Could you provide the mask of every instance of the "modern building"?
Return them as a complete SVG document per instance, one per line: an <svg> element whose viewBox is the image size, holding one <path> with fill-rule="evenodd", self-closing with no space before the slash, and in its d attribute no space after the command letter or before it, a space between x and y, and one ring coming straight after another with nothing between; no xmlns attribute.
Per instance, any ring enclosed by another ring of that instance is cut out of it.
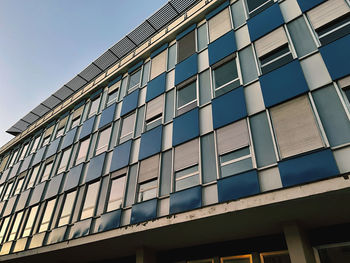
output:
<svg viewBox="0 0 350 263"><path fill-rule="evenodd" d="M350 262L350 49L350 7L348 0L216 0L171 0L66 84L35 108L7 131L16 136L0 149L0 262L16 262L221 263L343 263Z"/></svg>

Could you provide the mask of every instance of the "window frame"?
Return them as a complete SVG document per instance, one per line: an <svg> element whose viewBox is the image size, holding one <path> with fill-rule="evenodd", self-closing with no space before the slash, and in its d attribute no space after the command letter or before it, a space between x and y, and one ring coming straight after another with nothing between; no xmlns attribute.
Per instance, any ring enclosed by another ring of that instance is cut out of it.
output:
<svg viewBox="0 0 350 263"><path fill-rule="evenodd" d="M133 138L134 133L136 125L136 121L137 117L136 115L136 111L134 111L126 115L121 118L121 126L119 136L119 140L118 140L120 144L128 140ZM126 134L125 134L122 136L124 125L124 120L130 117L133 116L133 123L131 131ZM130 137L130 138L128 137L129 135Z"/></svg>
<svg viewBox="0 0 350 263"><path fill-rule="evenodd" d="M130 73L129 77L128 75L127 93L128 94L129 94L138 88L140 88L141 84L142 76L142 72L143 66L141 66L141 67ZM132 86L130 86L131 78L137 74L139 73L140 74L138 83Z"/></svg>
<svg viewBox="0 0 350 263"><path fill-rule="evenodd" d="M182 83L176 86L176 95L175 102L176 116L178 116L187 112L198 106L199 101L198 97L199 93L198 87L199 88L197 75L195 75ZM194 84L195 86L195 98L183 105L182 104L179 108L179 91L180 91L187 88Z"/></svg>
<svg viewBox="0 0 350 263"><path fill-rule="evenodd" d="M107 151L111 142L112 131L112 127L110 124L109 126L102 129L98 132L97 140L96 141L95 152L95 156L96 156L103 153ZM99 147L99 145L102 133L107 131L108 130L109 130L108 141L107 139L107 144L105 144ZM104 149L106 150L103 150Z"/></svg>
<svg viewBox="0 0 350 263"><path fill-rule="evenodd" d="M122 169L122 171L117 171L112 173L110 177L110 181L108 191L108 196L105 209L105 212L109 212L120 209L124 206L125 195L126 191L127 181L127 176L126 169ZM113 182L116 181L120 180L122 179L124 180L122 189L121 197L120 199L112 200L111 201ZM114 209L115 208L109 209L110 204L116 201L120 201L120 204L118 208Z"/></svg>

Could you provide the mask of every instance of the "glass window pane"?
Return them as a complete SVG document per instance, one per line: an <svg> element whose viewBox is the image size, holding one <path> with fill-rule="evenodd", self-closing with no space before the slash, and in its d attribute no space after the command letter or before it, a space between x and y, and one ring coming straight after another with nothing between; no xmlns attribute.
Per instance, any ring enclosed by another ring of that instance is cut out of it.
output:
<svg viewBox="0 0 350 263"><path fill-rule="evenodd" d="M71 148L69 148L63 152L60 163L57 173L58 174L64 172L66 169L68 164L71 151Z"/></svg>
<svg viewBox="0 0 350 263"><path fill-rule="evenodd" d="M175 44L171 46L170 46L168 50L168 62L167 69L169 70L175 67L176 61L176 46Z"/></svg>
<svg viewBox="0 0 350 263"><path fill-rule="evenodd" d="M40 138L40 136L39 136L37 137L36 137L33 143L32 149L30 153L34 153L36 151Z"/></svg>
<svg viewBox="0 0 350 263"><path fill-rule="evenodd" d="M131 134L131 139L132 135L134 128L135 116L136 114L134 113L130 115L123 119L122 128L120 138L122 138L128 136L128 139Z"/></svg>
<svg viewBox="0 0 350 263"><path fill-rule="evenodd" d="M15 192L14 191L14 195L19 194L21 191L24 181L24 177L23 177L19 179L18 180Z"/></svg>
<svg viewBox="0 0 350 263"><path fill-rule="evenodd" d="M200 105L203 105L211 101L211 95L210 76L210 71L208 70L205 71L199 74L199 97Z"/></svg>
<svg viewBox="0 0 350 263"><path fill-rule="evenodd" d="M206 48L208 43L207 34L207 24L205 23L197 29L198 48L198 51L200 51L205 48Z"/></svg>
<svg viewBox="0 0 350 263"><path fill-rule="evenodd" d="M247 4L248 6L249 12L251 12L255 9L259 7L265 3L269 1L270 0L247 0Z"/></svg>
<svg viewBox="0 0 350 263"><path fill-rule="evenodd" d="M203 183L208 183L216 180L217 178L216 162L215 149L214 137L213 133L201 137L201 155L203 179Z"/></svg>
<svg viewBox="0 0 350 263"><path fill-rule="evenodd" d="M80 142L80 145L78 154L76 160L75 165L77 165L85 161L88 151L90 140L90 138L89 138Z"/></svg>
<svg viewBox="0 0 350 263"><path fill-rule="evenodd" d="M119 89L117 90L116 90L112 92L109 94L108 93L107 106L111 105L114 101L116 101Z"/></svg>
<svg viewBox="0 0 350 263"><path fill-rule="evenodd" d="M99 182L98 182L88 185L87 194L86 192L85 200L81 215L80 220L85 219L93 216L94 214L97 198L99 190Z"/></svg>
<svg viewBox="0 0 350 263"><path fill-rule="evenodd" d="M238 52L241 66L242 75L244 84L248 83L258 78L258 74L256 64L255 58L253 54L252 48L253 47L249 46Z"/></svg>
<svg viewBox="0 0 350 263"><path fill-rule="evenodd" d="M143 183L139 185L138 202L140 202L148 200L156 197L157 195L157 179L151 181Z"/></svg>
<svg viewBox="0 0 350 263"><path fill-rule="evenodd" d="M98 110L100 99L101 98L96 98L98 99L93 100L91 103L89 114L89 117L95 114Z"/></svg>
<svg viewBox="0 0 350 263"><path fill-rule="evenodd" d="M24 230L22 234L22 237L26 237L30 235L32 230L33 224L34 226L34 221L35 221L38 209L38 205L31 208L30 213L25 226Z"/></svg>
<svg viewBox="0 0 350 263"><path fill-rule="evenodd" d="M141 72L141 70L137 70L136 72L131 75L130 74L129 81L129 85L128 89L129 91L133 89L138 87L140 82Z"/></svg>
<svg viewBox="0 0 350 263"><path fill-rule="evenodd" d="M27 189L33 186L37 177L39 171L40 165L35 166L32 170L32 172L30 178L30 179L27 185Z"/></svg>
<svg viewBox="0 0 350 263"><path fill-rule="evenodd" d="M172 90L166 93L166 99L165 116L165 122L171 121L173 119L174 113L174 105L175 89Z"/></svg>
<svg viewBox="0 0 350 263"><path fill-rule="evenodd" d="M244 24L246 20L245 10L244 9L243 4L243 0L238 0L232 5L231 6L231 10L234 27L236 28Z"/></svg>
<svg viewBox="0 0 350 263"><path fill-rule="evenodd" d="M178 102L177 104L178 108L183 106L193 101L197 98L196 91L196 82L194 82L180 89L178 89Z"/></svg>
<svg viewBox="0 0 350 263"><path fill-rule="evenodd" d="M142 81L142 87L146 85L148 81L149 77L150 63L151 62L146 62L148 63L144 64L143 68Z"/></svg>
<svg viewBox="0 0 350 263"><path fill-rule="evenodd" d="M122 79L122 81L119 95L119 99L118 99L119 101L123 99L126 93L128 85L127 86L128 82L128 77L126 77Z"/></svg>
<svg viewBox="0 0 350 263"><path fill-rule="evenodd" d="M3 200L7 200L9 197L14 183L12 182L8 183L7 186L6 191L2 199Z"/></svg>
<svg viewBox="0 0 350 263"><path fill-rule="evenodd" d="M28 143L24 145L22 150L21 155L19 159L20 160L24 159L24 158L26 155L27 150L29 145L29 143Z"/></svg>
<svg viewBox="0 0 350 263"><path fill-rule="evenodd" d="M266 112L262 112L249 118L250 124L254 146L255 155L258 167L261 167L276 163L276 157L270 130L267 117Z"/></svg>
<svg viewBox="0 0 350 263"><path fill-rule="evenodd" d="M128 176L127 189L125 206L129 206L133 204L134 202L136 186L135 188L136 183L137 171L137 165L134 165L129 168Z"/></svg>
<svg viewBox="0 0 350 263"><path fill-rule="evenodd" d="M60 217L58 224L58 227L68 224L69 224L72 211L74 205L74 201L76 196L76 191L69 193L66 196L66 197L62 211Z"/></svg>
<svg viewBox="0 0 350 263"><path fill-rule="evenodd" d="M350 253L349 255L350 246L348 245L341 245L337 246L333 246L331 247L318 249L320 260L321 263L331 263L350 262Z"/></svg>
<svg viewBox="0 0 350 263"><path fill-rule="evenodd" d="M22 219L23 213L24 212L21 212L17 214L16 217L15 221L12 227L8 240L9 241L15 240L17 233L18 230Z"/></svg>
<svg viewBox="0 0 350 263"><path fill-rule="evenodd" d="M324 88L316 90L312 93L321 121L326 133L329 142L331 146L335 146L343 144L350 142L350 123L336 91L333 85L331 85Z"/></svg>
<svg viewBox="0 0 350 263"><path fill-rule="evenodd" d="M214 75L214 79L215 89L216 89L229 82L237 78L238 78L238 76L236 62L235 60L232 60L217 68L213 71Z"/></svg>
<svg viewBox="0 0 350 263"><path fill-rule="evenodd" d="M46 206L44 214L42 219L41 222L40 226L39 231L40 232L46 231L49 227L49 226L53 212L56 200L55 198L54 200L48 201Z"/></svg>
<svg viewBox="0 0 350 263"><path fill-rule="evenodd" d="M124 192L126 180L126 176L123 176L116 179L113 179L111 183L110 195L109 196L107 208L107 212L118 209L122 207Z"/></svg>
<svg viewBox="0 0 350 263"><path fill-rule="evenodd" d="M317 49L316 45L305 22L304 17L299 17L299 18L287 24L287 27L289 31L292 41L296 50L298 57L301 57Z"/></svg>
<svg viewBox="0 0 350 263"><path fill-rule="evenodd" d="M111 131L111 125L109 128L105 129L102 131L100 133L98 141L96 148L96 155L100 155L99 154L106 151L108 147Z"/></svg>
<svg viewBox="0 0 350 263"><path fill-rule="evenodd" d="M145 107L146 106L143 106L139 108L137 112L137 120L135 132L135 137L136 137L140 136L142 132L143 122Z"/></svg>
<svg viewBox="0 0 350 263"><path fill-rule="evenodd" d="M189 57L196 52L195 34L195 30L194 30L183 37L177 42L178 44L178 50L177 48L178 55L178 63L182 62L184 60Z"/></svg>
<svg viewBox="0 0 350 263"><path fill-rule="evenodd" d="M46 164L44 170L41 180L41 182L45 181L46 180L50 177L51 170L53 165L53 162L49 162L51 163Z"/></svg>
<svg viewBox="0 0 350 263"><path fill-rule="evenodd" d="M177 178L179 173L182 175L182 177L179 177L179 179L176 179L175 186L175 191L179 191L185 189L198 185L200 183L199 174L197 173L188 177L184 176L182 174L186 173L184 172L186 171L181 171L175 174ZM192 173L197 171L198 173L198 166L195 166L193 167L185 170Z"/></svg>
<svg viewBox="0 0 350 263"><path fill-rule="evenodd" d="M210 42L214 41L225 34L229 31L231 30L231 24L229 10L227 7L220 12L208 20L209 34L209 38Z"/></svg>
<svg viewBox="0 0 350 263"><path fill-rule="evenodd" d="M4 219L3 218L2 225L0 232L0 243L2 242L4 237L6 233L7 228L9 221L10 217L8 217Z"/></svg>
<svg viewBox="0 0 350 263"><path fill-rule="evenodd" d="M172 150L165 152L162 155L161 169L160 192L160 196L168 195L170 193L171 183L171 176L172 158Z"/></svg>

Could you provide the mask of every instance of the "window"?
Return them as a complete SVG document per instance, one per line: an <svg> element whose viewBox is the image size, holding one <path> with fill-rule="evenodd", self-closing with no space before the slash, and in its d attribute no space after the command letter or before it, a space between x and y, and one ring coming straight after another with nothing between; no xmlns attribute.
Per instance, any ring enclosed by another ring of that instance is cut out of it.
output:
<svg viewBox="0 0 350 263"><path fill-rule="evenodd" d="M261 263L273 263L277 262L282 263L291 263L290 257L289 256L288 251L279 251L275 252L271 252L261 253L260 255Z"/></svg>
<svg viewBox="0 0 350 263"><path fill-rule="evenodd" d="M328 0L307 12L309 19L315 30L318 35L320 42L324 45L329 43L333 41L350 33L350 8L348 3L344 0Z"/></svg>
<svg viewBox="0 0 350 263"><path fill-rule="evenodd" d="M19 150L17 150L13 152L10 163L9 163L8 167L10 167L15 163Z"/></svg>
<svg viewBox="0 0 350 263"><path fill-rule="evenodd" d="M184 60L189 57L196 52L195 33L195 31L193 30L177 41L177 59L178 63L182 62Z"/></svg>
<svg viewBox="0 0 350 263"><path fill-rule="evenodd" d="M45 211L43 216L41 222L39 229L39 233L44 231L48 230L52 216L53 214L56 201L56 199L55 199L48 201L46 205Z"/></svg>
<svg viewBox="0 0 350 263"><path fill-rule="evenodd" d="M175 191L179 191L199 184L200 183L199 172L199 138L188 142L176 147L175 150L174 168L175 174Z"/></svg>
<svg viewBox="0 0 350 263"><path fill-rule="evenodd" d="M1 162L0 168L0 172L2 172L5 168L8 161L10 155L9 154L3 158Z"/></svg>
<svg viewBox="0 0 350 263"><path fill-rule="evenodd" d="M88 138L80 142L79 152L78 153L75 163L75 165L77 165L83 162L85 162L87 156L90 140L90 138Z"/></svg>
<svg viewBox="0 0 350 263"><path fill-rule="evenodd" d="M139 174L138 183L138 196L137 201L140 202L148 200L156 197L157 195L158 182L159 168L160 155L158 154L157 154L140 162Z"/></svg>
<svg viewBox="0 0 350 263"><path fill-rule="evenodd" d="M29 181L26 188L27 189L33 186L37 177L39 171L40 165L36 165L38 166L33 167L31 172L31 176L29 177Z"/></svg>
<svg viewBox="0 0 350 263"><path fill-rule="evenodd" d="M283 27L281 27L266 35L255 42L255 46L257 55L260 63L261 69L263 74L271 71L293 60L293 56L290 50L287 36Z"/></svg>
<svg viewBox="0 0 350 263"><path fill-rule="evenodd" d="M130 75L129 78L128 88L128 92L130 92L134 90L140 86L141 73L141 69L138 70Z"/></svg>
<svg viewBox="0 0 350 263"><path fill-rule="evenodd" d="M316 120L314 114L307 96L302 96L286 102L270 109L271 118L279 151L282 158L284 158L323 147L324 145Z"/></svg>
<svg viewBox="0 0 350 263"><path fill-rule="evenodd" d="M174 68L176 63L176 46L175 44L173 45L168 48L168 54L167 69L170 70Z"/></svg>
<svg viewBox="0 0 350 263"><path fill-rule="evenodd" d="M88 118L89 118L95 114L97 113L99 106L100 101L100 97L97 98L91 101L90 109L89 111Z"/></svg>
<svg viewBox="0 0 350 263"><path fill-rule="evenodd" d="M98 195L99 186L99 182L96 182L87 186L87 192L85 197L85 201L83 207L80 219L82 220L90 217L94 216L94 213L97 199Z"/></svg>
<svg viewBox="0 0 350 263"><path fill-rule="evenodd" d="M217 130L217 144L219 157L221 177L225 177L240 173L249 170L253 168L251 155L249 147L250 143L249 140L249 135L246 121L244 118L243 120L230 124Z"/></svg>
<svg viewBox="0 0 350 263"><path fill-rule="evenodd" d="M19 194L21 192L24 181L24 176L20 178L17 180L17 183L14 194L15 195Z"/></svg>
<svg viewBox="0 0 350 263"><path fill-rule="evenodd" d="M53 161L49 161L51 162L47 162L45 165L44 170L41 180L41 182L42 182L48 179L49 179L51 172L53 164Z"/></svg>
<svg viewBox="0 0 350 263"><path fill-rule="evenodd" d="M164 95L162 95L152 100L147 103L146 118L145 122L146 126L146 130L149 130L161 124L162 122L163 111L164 101Z"/></svg>
<svg viewBox="0 0 350 263"><path fill-rule="evenodd" d="M113 179L111 182L110 192L109 195L107 207L107 212L121 208L123 203L124 190L126 181L126 177L124 173L121 177ZM112 174L112 177L114 177L117 172L116 172Z"/></svg>
<svg viewBox="0 0 350 263"><path fill-rule="evenodd" d="M59 174L65 171L66 171L66 169L68 164L71 151L71 148L69 148L65 150L62 154L60 162L58 169L57 174Z"/></svg>
<svg viewBox="0 0 350 263"><path fill-rule="evenodd" d="M2 220L2 224L0 232L0 242L1 244L5 236L6 232L9 222L10 217L7 217Z"/></svg>
<svg viewBox="0 0 350 263"><path fill-rule="evenodd" d="M37 206L33 206L30 210L30 214L29 215L24 229L22 235L22 237L26 237L30 235L31 235L32 229L34 225L34 221L35 221L38 209L38 204Z"/></svg>
<svg viewBox="0 0 350 263"><path fill-rule="evenodd" d="M108 87L108 92L107 103L107 107L114 103L116 101L117 101L118 96L120 88L121 82L122 81L119 81L115 83Z"/></svg>
<svg viewBox="0 0 350 263"><path fill-rule="evenodd" d="M37 149L40 139L40 136L37 136L34 140L31 151L30 150L30 154L34 153Z"/></svg>
<svg viewBox="0 0 350 263"><path fill-rule="evenodd" d="M236 59L231 57L231 60L226 60L226 59L213 66L213 80L214 92L216 97L228 92L240 86L240 80L238 76L237 68Z"/></svg>
<svg viewBox="0 0 350 263"><path fill-rule="evenodd" d="M26 155L26 153L28 149L29 143L27 143L23 146L22 150L19 160L25 159L24 158Z"/></svg>
<svg viewBox="0 0 350 263"><path fill-rule="evenodd" d="M166 59L167 57L167 50L165 50L151 59L151 71L150 78L151 80L158 76L162 73L166 71L167 63Z"/></svg>
<svg viewBox="0 0 350 263"><path fill-rule="evenodd" d="M130 115L122 119L122 127L120 135L120 143L124 142L133 137L134 126L136 113L135 112Z"/></svg>
<svg viewBox="0 0 350 263"><path fill-rule="evenodd" d="M73 112L72 117L72 121L70 129L72 129L80 124L80 121L82 113L83 112L84 106L82 106L78 108Z"/></svg>
<svg viewBox="0 0 350 263"><path fill-rule="evenodd" d="M43 139L41 147L42 147L48 144L50 141L51 136L54 130L55 125L53 125L48 128L47 129L44 134L43 137L45 139Z"/></svg>
<svg viewBox="0 0 350 263"><path fill-rule="evenodd" d="M67 194L65 200L63 208L61 212L60 219L59 217L58 227L69 224L74 204L74 202L76 195L76 191L75 191Z"/></svg>
<svg viewBox="0 0 350 263"><path fill-rule="evenodd" d="M211 43L212 42L231 30L231 22L229 10L230 9L226 8L225 9L208 20L209 33L209 37Z"/></svg>
<svg viewBox="0 0 350 263"><path fill-rule="evenodd" d="M144 87L147 83L149 81L150 69L151 62L149 61L143 65L142 74L142 81L141 86Z"/></svg>
<svg viewBox="0 0 350 263"><path fill-rule="evenodd" d="M177 88L177 115L179 115L192 109L197 106L197 93L196 80L191 79ZM193 81L191 83L187 84L187 83L191 81Z"/></svg>
<svg viewBox="0 0 350 263"><path fill-rule="evenodd" d="M17 213L15 220L12 226L12 228L9 235L8 240L8 241L12 241L15 240L20 224L23 216L23 212L18 212L20 213Z"/></svg>
<svg viewBox="0 0 350 263"><path fill-rule="evenodd" d="M2 199L2 200L6 200L10 197L11 191L13 187L14 183L14 181L10 182L7 184L7 185L5 193Z"/></svg>
<svg viewBox="0 0 350 263"><path fill-rule="evenodd" d="M224 257L220 259L220 263L251 263L253 262L252 257L252 255L238 255L240 256L236 256Z"/></svg>
<svg viewBox="0 0 350 263"><path fill-rule="evenodd" d="M338 81L338 85L343 91L344 95L347 99L348 104L350 101L350 76L346 76L348 77L343 78Z"/></svg>
<svg viewBox="0 0 350 263"><path fill-rule="evenodd" d="M198 51L200 51L206 48L208 44L207 29L207 25L206 23L197 28L197 47Z"/></svg>
<svg viewBox="0 0 350 263"><path fill-rule="evenodd" d="M335 243L327 245L321 246L323 247L318 248L318 253L320 261L318 262L323 263L332 263L345 262L349 262L350 258L349 252L350 248L350 246L348 242L346 243Z"/></svg>
<svg viewBox="0 0 350 263"><path fill-rule="evenodd" d="M101 131L99 134L98 142L96 147L96 151L95 155L98 155L106 151L108 148L111 132L111 126Z"/></svg>
<svg viewBox="0 0 350 263"><path fill-rule="evenodd" d="M50 140L50 136L48 136L44 138L42 143L42 147L48 144Z"/></svg>
<svg viewBox="0 0 350 263"><path fill-rule="evenodd" d="M65 116L65 117L61 119L58 123L57 131L56 133L56 137L54 138L57 138L63 135L64 134L65 126L68 120L68 116Z"/></svg>
<svg viewBox="0 0 350 263"><path fill-rule="evenodd" d="M251 17L261 12L272 5L274 1L272 0L246 0L248 8L248 11Z"/></svg>

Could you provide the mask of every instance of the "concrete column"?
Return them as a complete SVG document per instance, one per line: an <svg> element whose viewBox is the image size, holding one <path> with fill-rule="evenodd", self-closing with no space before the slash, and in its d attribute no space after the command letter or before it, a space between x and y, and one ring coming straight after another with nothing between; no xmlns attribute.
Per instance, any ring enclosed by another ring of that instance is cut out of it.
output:
<svg viewBox="0 0 350 263"><path fill-rule="evenodd" d="M144 248L141 248L137 249L136 254L136 263L156 263L156 256L154 250L151 250L153 249L142 247Z"/></svg>
<svg viewBox="0 0 350 263"><path fill-rule="evenodd" d="M289 253L290 258L292 263L316 263L312 247L310 245L307 237L303 229L294 222L284 225L284 233Z"/></svg>

